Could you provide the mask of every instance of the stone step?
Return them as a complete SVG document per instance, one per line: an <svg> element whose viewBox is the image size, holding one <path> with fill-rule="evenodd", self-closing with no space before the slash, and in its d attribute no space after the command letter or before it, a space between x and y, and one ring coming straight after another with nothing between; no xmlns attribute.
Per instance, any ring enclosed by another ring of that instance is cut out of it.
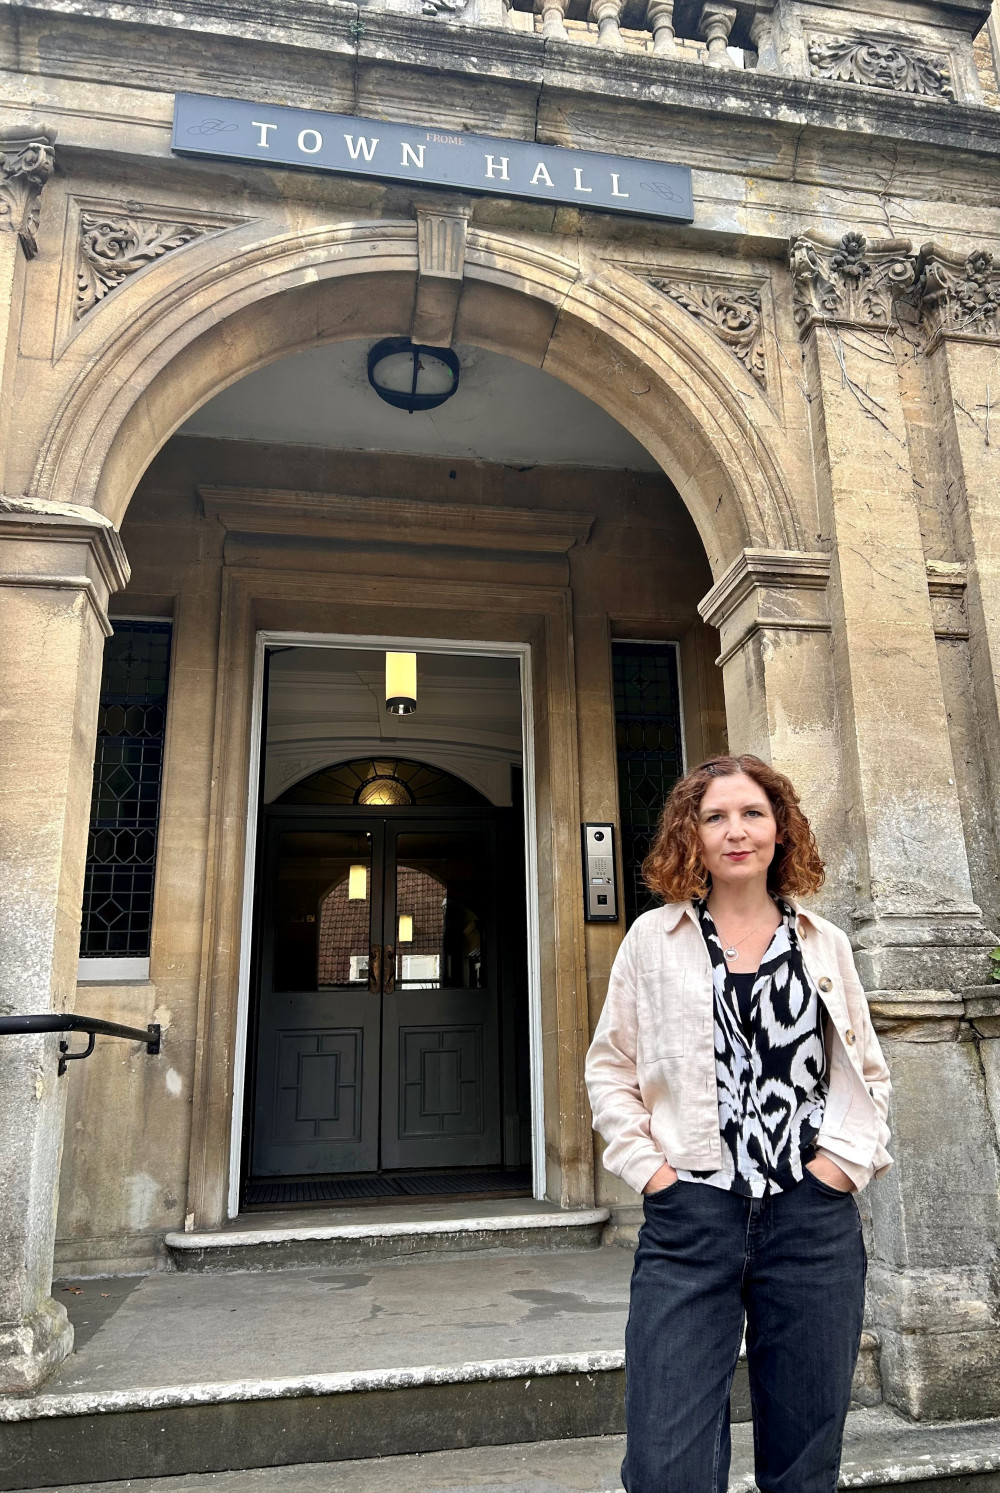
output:
<svg viewBox="0 0 1000 1493"><path fill-rule="evenodd" d="M130 1279L65 1282L58 1295L67 1302L77 1331L77 1350L38 1396L0 1400L0 1490L318 1463L334 1463L467 1447L612 1435L623 1430L623 1345L632 1257L626 1249L605 1247L533 1253L449 1255L351 1268L205 1274L164 1273ZM746 1378L742 1364L732 1392L734 1421L750 1416Z"/></svg>
<svg viewBox="0 0 1000 1493"><path fill-rule="evenodd" d="M62 1485L52 1493L224 1493L621 1493L618 1471L624 1452L624 1437L614 1435L437 1452L335 1463L328 1462L131 1481ZM882 1408L852 1413L848 1418L839 1486L844 1489L914 1489L916 1493L994 1493L1000 1486L1000 1421L916 1426ZM753 1490L751 1426L734 1426L730 1493L749 1493Z"/></svg>
<svg viewBox="0 0 1000 1493"><path fill-rule="evenodd" d="M188 1272L248 1271L362 1265L445 1253L504 1252L597 1248L610 1214L604 1209L563 1210L550 1203L521 1199L490 1201L350 1207L244 1214L217 1231L169 1232L164 1242L173 1270Z"/></svg>

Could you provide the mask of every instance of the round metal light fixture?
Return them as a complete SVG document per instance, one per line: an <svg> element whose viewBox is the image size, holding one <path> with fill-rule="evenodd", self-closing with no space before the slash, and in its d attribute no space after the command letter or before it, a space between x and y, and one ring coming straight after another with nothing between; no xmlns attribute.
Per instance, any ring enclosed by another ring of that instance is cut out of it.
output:
<svg viewBox="0 0 1000 1493"><path fill-rule="evenodd" d="M415 344L409 338L389 338L379 342L369 351L367 368L369 382L380 398L391 405L411 413L431 410L443 404L457 391L460 371L458 358L450 348L441 348Z"/></svg>

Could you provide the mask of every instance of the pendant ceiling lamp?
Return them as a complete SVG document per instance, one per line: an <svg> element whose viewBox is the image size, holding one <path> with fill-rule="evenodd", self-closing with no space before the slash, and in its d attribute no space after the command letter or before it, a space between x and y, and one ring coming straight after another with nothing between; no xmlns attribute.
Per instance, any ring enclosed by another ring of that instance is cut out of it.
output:
<svg viewBox="0 0 1000 1493"><path fill-rule="evenodd" d="M413 915L400 915L398 921L398 943L408 943L413 941Z"/></svg>
<svg viewBox="0 0 1000 1493"><path fill-rule="evenodd" d="M348 884L348 901L365 901L367 897L367 867L363 864L354 864L350 866Z"/></svg>
<svg viewBox="0 0 1000 1493"><path fill-rule="evenodd" d="M415 713L417 706L417 655L413 653L386 652L385 691L385 707L388 712L401 716Z"/></svg>
<svg viewBox="0 0 1000 1493"><path fill-rule="evenodd" d="M367 368L369 383L380 398L394 407L413 413L437 408L454 395L458 388L460 367L456 354L450 349L414 344L409 338L388 338L377 343L369 352Z"/></svg>

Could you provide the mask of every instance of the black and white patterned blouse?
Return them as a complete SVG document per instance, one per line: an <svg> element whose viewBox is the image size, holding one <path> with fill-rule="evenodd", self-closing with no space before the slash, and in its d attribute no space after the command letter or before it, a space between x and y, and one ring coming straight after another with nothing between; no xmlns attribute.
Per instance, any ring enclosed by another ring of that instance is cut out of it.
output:
<svg viewBox="0 0 1000 1493"><path fill-rule="evenodd" d="M735 982L727 966L721 941L704 899L693 903L712 960L714 992L714 1041L723 1166L713 1173L678 1171L679 1179L703 1183L755 1198L787 1190L802 1180L804 1160L810 1159L823 1116L827 1091L823 1012L818 993L804 967L795 931L795 911L784 902L777 902L782 919L754 977L748 1008L742 1012Z"/></svg>

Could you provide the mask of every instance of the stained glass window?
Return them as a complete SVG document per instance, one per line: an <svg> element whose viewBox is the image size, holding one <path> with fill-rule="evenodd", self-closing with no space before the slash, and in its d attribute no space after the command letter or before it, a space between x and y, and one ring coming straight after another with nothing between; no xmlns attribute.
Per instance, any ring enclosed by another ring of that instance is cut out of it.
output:
<svg viewBox="0 0 1000 1493"><path fill-rule="evenodd" d="M82 921L81 956L92 958L132 958L149 956L154 876L162 770L171 627L168 622L114 620L114 634L105 644Z"/></svg>
<svg viewBox="0 0 1000 1493"><path fill-rule="evenodd" d="M413 805L478 806L488 802L483 795L466 783L441 769L407 759L391 758L380 759L364 758L325 768L293 785L278 798L277 802L284 804L359 805L370 807L396 807Z"/></svg>
<svg viewBox="0 0 1000 1493"><path fill-rule="evenodd" d="M626 926L657 902L642 881L642 864L654 836L662 806L675 780L683 773L682 737L676 644L617 641L613 643L613 674L625 916Z"/></svg>

